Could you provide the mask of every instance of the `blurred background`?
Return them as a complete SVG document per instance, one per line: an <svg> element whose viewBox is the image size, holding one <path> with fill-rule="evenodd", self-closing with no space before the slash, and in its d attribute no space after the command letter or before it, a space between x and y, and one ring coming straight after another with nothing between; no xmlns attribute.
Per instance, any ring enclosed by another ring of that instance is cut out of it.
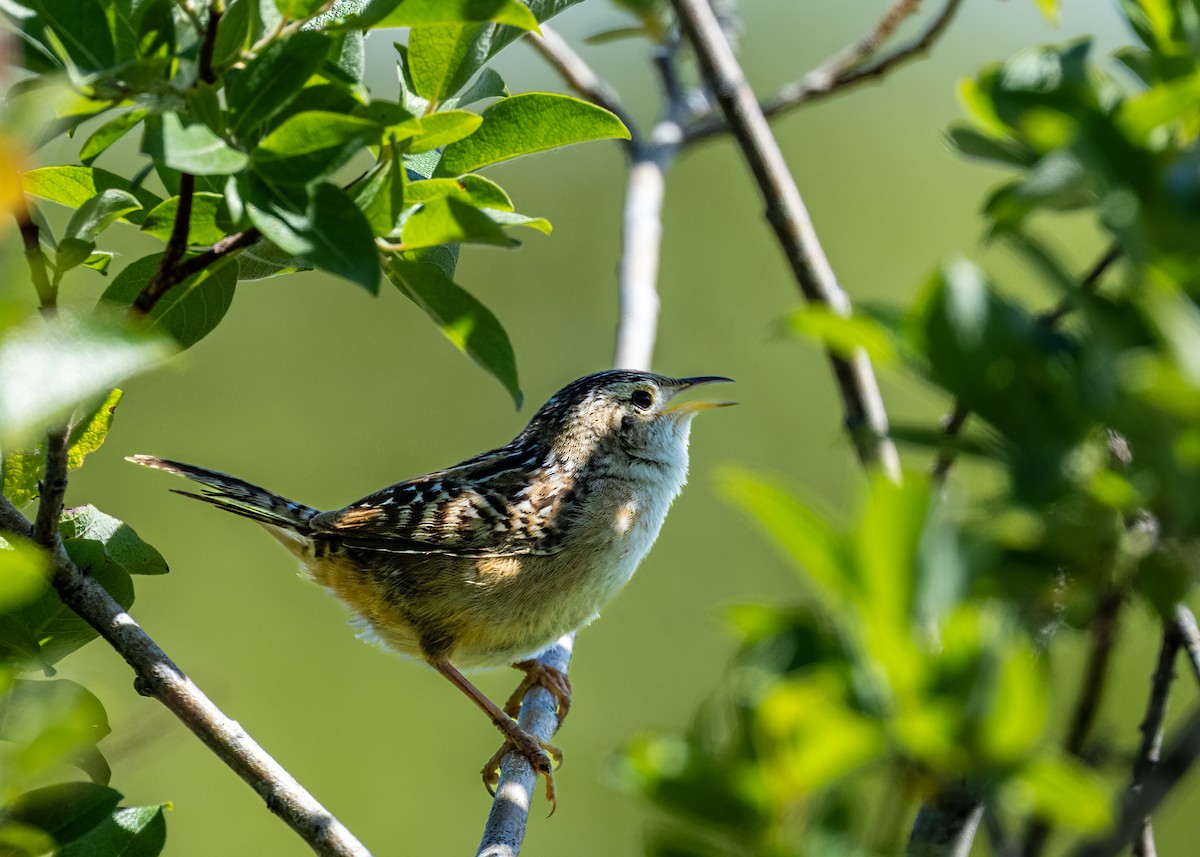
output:
<svg viewBox="0 0 1200 857"><path fill-rule="evenodd" d="M495 730L444 678L356 641L341 605L297 576L294 562L257 527L167 493L177 482L122 462L123 455L148 452L225 470L317 507L337 507L386 484L439 468L507 441L550 394L573 377L608 367L612 358L624 156L617 144L595 143L493 168L521 212L546 217L556 226L550 238L528 232L519 251L465 249L456 280L495 311L513 340L527 405L519 414L501 387L453 349L417 309L385 283L379 299L318 272L242 284L229 315L213 335L156 373L130 381L107 444L72 481L69 503L91 503L132 524L172 565L169 577L140 579L134 616L207 693L378 854L473 854L490 803L476 772L498 744ZM730 462L778 475L834 511L852 505L862 478L840 428L840 408L821 352L777 334L779 318L799 300L737 149L720 138L690 151L674 165L667 193L661 278L662 322L655 369L671 375L731 375L740 407L700 417L693 434L693 477L638 576L599 621L580 634L572 669L576 704L557 741L565 751L556 816L535 802L525 854L638 854L649 809L616 787L612 756L627 740L647 731L678 731L718 684L733 643L722 618L731 604L797 598L792 572L713 488L715 470ZM1002 285L1039 306L1050 301L1010 257L981 247L979 204L1001 173L954 157L940 141L946 125L957 118L956 81L1031 45L1091 35L1105 55L1128 39L1107 1L1066 0L1058 27L1048 25L1031 0L970 0L930 56L882 80L776 121L775 128L840 281L855 300L903 306L935 265L958 254L980 259ZM158 704L133 694L129 669L106 647L96 643L63 661L60 673L96 691L109 711L115 733L102 744L129 805L173 800L166 855L300 854L305 848L250 791ZM742 58L752 83L764 97L859 37L891 4L883 0L833 4L743 0ZM554 25L613 86L643 125L654 118L660 99L644 42L587 46L582 38L627 22L616 6L591 0L557 18ZM1098 737L1131 746L1158 640L1147 617L1129 611ZM947 403L884 368L884 393L894 420L933 423ZM533 50L518 42L494 63L513 92L563 88ZM1195 788L1155 817L1163 853L1188 853L1189 812L1200 809ZM368 76L373 94L396 97L394 32L368 37ZM1103 248L1087 222L1063 220L1054 235L1081 268ZM64 283L65 302L93 303L108 281L82 268ZM1081 640L1062 647L1057 720L1073 696ZM128 228L110 233L122 254L113 270L157 247ZM474 677L492 698L505 699L519 674L504 670ZM37 165L78 162L69 146L40 150ZM12 230L3 238L6 258L20 261ZM902 39L940 6L930 2Z"/></svg>

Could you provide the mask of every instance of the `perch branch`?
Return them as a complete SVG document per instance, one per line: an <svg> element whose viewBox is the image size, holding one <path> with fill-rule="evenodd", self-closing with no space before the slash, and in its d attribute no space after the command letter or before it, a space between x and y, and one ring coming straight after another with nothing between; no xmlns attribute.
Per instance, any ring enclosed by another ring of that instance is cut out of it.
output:
<svg viewBox="0 0 1200 857"><path fill-rule="evenodd" d="M694 49L704 79L715 94L760 188L766 205L766 213L806 300L825 306L838 315L850 315L850 300L838 283L822 247L798 189L760 107L712 11L704 0L672 0L679 20ZM890 479L900 480L898 451L888 436L888 421L872 366L865 352L859 348L849 358L828 354L844 407L846 422L858 456L864 465L880 468Z"/></svg>
<svg viewBox="0 0 1200 857"><path fill-rule="evenodd" d="M1134 793L1141 791L1145 782L1158 765L1161 757L1165 716L1170 688L1175 675L1174 664L1182 642L1177 624L1173 621L1165 623L1162 642L1156 667L1151 680L1151 691L1144 718L1139 727L1142 734L1142 739L1134 765L1130 791ZM1142 819L1133 842L1133 857L1156 857L1157 852L1153 835L1151 816L1147 815Z"/></svg>
<svg viewBox="0 0 1200 857"><path fill-rule="evenodd" d="M883 45L902 21L916 11L920 0L898 0L867 34L854 43L835 54L798 80L785 85L760 106L765 117L773 119L794 109L854 86L883 77L893 69L927 53L947 28L961 5L961 0L948 0L924 32L912 42L869 65L864 65ZM689 146L729 131L729 124L721 117L708 117L690 126L685 133L684 146Z"/></svg>
<svg viewBox="0 0 1200 857"><path fill-rule="evenodd" d="M269 808L302 837L317 854L327 857L370 857L366 848L283 768L260 747L241 726L224 715L111 596L98 581L74 565L57 534L57 514L47 547L52 565L52 583L64 603L92 626L133 668L139 693L156 698L262 797ZM0 526L9 533L28 538L36 537L35 530L4 496L0 496ZM66 485L66 457L48 454L44 485ZM40 530L43 513L39 506L38 525ZM41 504L45 506L48 497L43 493ZM56 505L61 512L61 495Z"/></svg>

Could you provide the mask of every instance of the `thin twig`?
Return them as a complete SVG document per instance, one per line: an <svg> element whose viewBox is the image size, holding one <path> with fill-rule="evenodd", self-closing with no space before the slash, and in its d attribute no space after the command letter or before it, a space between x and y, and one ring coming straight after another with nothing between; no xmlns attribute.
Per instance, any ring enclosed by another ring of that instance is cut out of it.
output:
<svg viewBox="0 0 1200 857"><path fill-rule="evenodd" d="M881 20L864 37L830 57L800 79L785 85L762 103L762 112L768 118L774 118L850 87L883 77L892 70L928 52L950 24L963 0L948 0L924 32L912 42L870 65L861 65L873 55L891 35L902 20L915 12L919 0L897 0ZM719 117L707 117L686 129L684 147L703 141L730 130L728 123Z"/></svg>
<svg viewBox="0 0 1200 857"><path fill-rule="evenodd" d="M1180 636L1181 645L1187 656L1189 665L1197 682L1200 682L1200 628L1198 628L1196 618L1190 609L1181 604L1176 606L1174 619L1175 627Z"/></svg>
<svg viewBox="0 0 1200 857"><path fill-rule="evenodd" d="M1096 720L1107 683L1120 612L1125 600L1124 592L1114 589L1102 600L1089 626L1090 646L1079 695L1075 702L1070 724L1063 748L1073 756L1082 757L1087 741ZM1051 823L1043 817L1034 817L1026 830L1021 851L1022 857L1038 857L1045 845L1051 829Z"/></svg>
<svg viewBox="0 0 1200 857"><path fill-rule="evenodd" d="M1156 768L1161 758L1164 724L1170 687L1175 676L1174 664L1183 640L1175 621L1165 623L1162 642L1156 667L1151 679L1151 691L1144 718L1139 727L1143 738L1134 764L1130 791L1135 793L1141 791L1146 781ZM1147 815L1142 820L1133 843L1133 857L1156 857L1157 853L1153 834L1151 817Z"/></svg>
<svg viewBox="0 0 1200 857"><path fill-rule="evenodd" d="M180 262L176 267L174 284L183 281L220 260L252 245L262 237L258 229L253 228L226 236L216 243L208 250Z"/></svg>
<svg viewBox="0 0 1200 857"><path fill-rule="evenodd" d="M212 0L208 12L208 20L199 52L198 67L198 75L200 80L209 83L215 82L216 78L212 68L212 64L218 27L224 10L224 4L219 0Z"/></svg>
<svg viewBox="0 0 1200 857"><path fill-rule="evenodd" d="M93 577L83 572L71 561L56 530L48 547L53 570L52 583L63 602L97 631L133 669L136 675L135 686L141 694L156 698L262 797L270 810L297 832L317 854L333 857L369 857L369 852L351 833L250 737L240 725L223 714ZM34 537L34 529L6 498L0 495L0 529L27 538ZM45 483L50 484L65 483L65 458L51 466L49 456Z"/></svg>
<svg viewBox="0 0 1200 857"><path fill-rule="evenodd" d="M630 132L632 137L637 138L636 126L628 112L624 108L617 93L578 54L558 32L546 24L540 24L541 38L531 32L527 40L558 73L573 90L591 102L606 109L618 117Z"/></svg>
<svg viewBox="0 0 1200 857"><path fill-rule="evenodd" d="M672 0L679 20L694 49L703 76L720 103L730 127L740 145L764 197L766 213L806 300L826 306L837 315L849 316L851 302L838 283L823 250L797 186L739 64L723 34L710 6L703 0ZM888 420L870 360L862 349L857 349L850 358L829 355L843 403L847 426L860 460L867 466L878 466L890 479L900 480L899 458L893 442L888 438Z"/></svg>
<svg viewBox="0 0 1200 857"><path fill-rule="evenodd" d="M1077 293L1088 293L1094 290L1103 276L1122 256L1122 248L1114 243L1092 266L1079 282ZM951 410L942 420L943 438L950 440L960 435L971 415L970 409L957 399ZM1052 329L1068 314L1072 311L1077 301L1077 295L1066 295L1052 308L1037 316L1036 323ZM937 454L930 471L931 479L937 484L944 483L957 459L956 449L946 445Z"/></svg>
<svg viewBox="0 0 1200 857"><path fill-rule="evenodd" d="M46 266L46 258L41 248L39 228L32 218L28 203L23 192L15 195L14 214L23 243L24 253L30 272L32 281L38 296L42 314L53 315L56 310L57 291L51 283Z"/></svg>
<svg viewBox="0 0 1200 857"><path fill-rule="evenodd" d="M183 280L176 277L176 270L187 249L195 184L195 176L189 173L181 173L180 179L177 211L166 247L157 270L133 301L130 312L135 316L146 316L170 288Z"/></svg>
<svg viewBox="0 0 1200 857"><path fill-rule="evenodd" d="M1165 750L1156 768L1137 792L1126 791L1122 799L1119 817L1113 829L1104 838L1082 845L1071 852L1071 857L1115 857L1128 847L1142 823L1173 790L1200 755L1200 709L1196 709Z"/></svg>

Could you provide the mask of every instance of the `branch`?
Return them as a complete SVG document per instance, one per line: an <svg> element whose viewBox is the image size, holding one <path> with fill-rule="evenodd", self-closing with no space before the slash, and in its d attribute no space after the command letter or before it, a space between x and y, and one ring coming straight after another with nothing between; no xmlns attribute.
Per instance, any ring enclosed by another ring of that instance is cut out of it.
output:
<svg viewBox="0 0 1200 857"><path fill-rule="evenodd" d="M540 24L541 37L531 33L527 40L557 72L573 90L588 100L616 115L629 130L634 141L638 136L635 124L612 87L595 72L554 29L545 24Z"/></svg>
<svg viewBox="0 0 1200 857"><path fill-rule="evenodd" d="M23 244L25 257L30 270L32 282L38 295L41 310L44 315L53 315L56 310L57 291L50 281L47 270L45 256L41 248L39 228L33 220L24 192L15 195L13 213L18 225ZM19 186L19 177L14 176Z"/></svg>
<svg viewBox="0 0 1200 857"><path fill-rule="evenodd" d="M1088 293L1094 291L1102 277L1124 252L1118 244L1113 244L1093 265L1079 282L1078 293ZM960 401L956 400L951 411L942 420L943 435L947 440L957 437L965 427L971 413L970 409ZM1056 306L1038 315L1036 322L1048 328L1053 328L1073 309L1077 299L1076 295L1065 295ZM936 484L944 483L956 461L957 453L952 447L944 447L937 455L931 468L931 477Z"/></svg>
<svg viewBox="0 0 1200 857"><path fill-rule="evenodd" d="M92 626L133 668L139 693L156 698L164 705L265 800L267 807L301 836L317 854L329 857L370 857L366 848L283 768L261 748L239 724L225 716L180 669L94 578L82 571L71 561L56 530L48 547L53 570L52 583L63 602ZM34 529L4 496L0 495L0 529L28 538L33 537ZM53 462L48 454L45 484L65 484L65 458Z"/></svg>
<svg viewBox="0 0 1200 857"><path fill-rule="evenodd" d="M1119 818L1112 831L1102 839L1085 844L1071 852L1071 857L1115 857L1127 847L1136 834L1141 824L1171 792L1188 771L1200 753L1200 707L1193 713L1167 749L1153 772L1144 782L1140 791L1135 792L1127 791L1122 800Z"/></svg>
<svg viewBox="0 0 1200 857"><path fill-rule="evenodd" d="M944 788L921 806L911 832L905 857L968 857L984 808L981 796L964 783L957 783L953 788Z"/></svg>
<svg viewBox="0 0 1200 857"><path fill-rule="evenodd" d="M1174 663L1182 642L1181 634L1175 622L1167 622L1164 628L1162 643L1156 667L1151 680L1151 691L1144 718L1139 728L1142 734L1142 741L1134 765L1130 792L1136 793L1142 790L1146 781L1156 768L1161 758L1164 724L1170 687L1175 676ZM1142 820L1133 843L1133 857L1156 857L1157 853L1153 834L1151 817L1147 814Z"/></svg>
<svg viewBox="0 0 1200 857"><path fill-rule="evenodd" d="M850 315L850 300L838 283L823 250L798 189L743 72L722 33L710 6L703 0L672 0L678 18L694 48L702 75L715 95L758 183L766 204L766 213L806 300L826 306L837 315ZM844 406L846 422L860 460L866 466L878 466L890 479L900 480L899 458L893 442L888 438L888 420L873 370L864 350L859 349L848 359L829 353L829 357Z"/></svg>
<svg viewBox="0 0 1200 857"><path fill-rule="evenodd" d="M1196 618L1190 609L1181 604L1176 606L1174 621L1175 628L1180 637L1180 643L1187 655L1189 664L1197 681L1200 682L1200 628L1198 628Z"/></svg>
<svg viewBox="0 0 1200 857"><path fill-rule="evenodd" d="M46 441L47 445L44 475L39 487L39 505L32 533L34 542L51 551L58 540L58 528L63 508L67 484L69 423L48 431Z"/></svg>
<svg viewBox="0 0 1200 857"><path fill-rule="evenodd" d="M897 0L874 28L852 45L836 53L800 79L785 85L761 105L762 113L769 118L774 118L799 107L868 81L881 78L893 69L927 53L949 25L963 0L948 0L926 30L914 41L868 66L861 65L877 52L905 18L914 14L921 0ZM686 129L684 145L688 146L729 131L729 124L720 117L709 117Z"/></svg>

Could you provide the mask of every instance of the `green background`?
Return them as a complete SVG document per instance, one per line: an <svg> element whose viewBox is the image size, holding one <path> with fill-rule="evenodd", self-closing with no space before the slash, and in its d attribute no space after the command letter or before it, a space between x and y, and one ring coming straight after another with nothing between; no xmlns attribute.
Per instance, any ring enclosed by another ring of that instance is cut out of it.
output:
<svg viewBox="0 0 1200 857"><path fill-rule="evenodd" d="M339 603L296 576L294 562L251 524L166 493L176 482L122 462L122 455L147 452L226 470L308 504L334 508L384 485L450 464L508 440L547 396L574 377L609 366L613 348L624 157L617 144L595 143L491 169L523 213L548 217L557 227L549 238L528 231L518 252L466 248L457 280L497 313L513 340L528 405L518 414L500 386L453 350L419 311L388 286L379 299L319 273L242 284L230 314L216 332L165 368L129 382L108 443L73 480L69 503L91 502L130 523L169 559L172 575L141 580L133 615L195 681L377 854L473 854L489 804L476 772L497 745L497 735L467 700L436 674L357 642ZM797 304L796 287L761 217L761 205L736 148L721 139L688 152L671 171L664 213L661 328L655 368L667 374L729 374L741 407L700 416L693 434L693 477L636 579L596 624L581 632L572 671L576 704L558 740L566 755L554 819L536 801L525 854L638 854L648 810L615 788L613 752L639 732L679 730L719 681L733 644L721 618L729 604L798 597L791 571L714 490L714 472L728 462L780 474L822 505L846 509L861 484L860 472L841 433L839 405L820 351L777 335L778 318ZM929 59L774 124L835 269L853 299L902 305L936 264L959 253L981 258L1002 284L1040 305L1050 300L1010 258L981 248L979 202L1001 173L954 157L940 141L941 130L958 117L956 81L1027 46L1093 33L1105 54L1128 38L1107 1L1067 1L1059 27L1048 26L1030 0L964 3L964 8ZM60 672L94 689L108 707L115 733L103 743L128 804L171 801L167 855L305 854L305 846L163 708L132 693L129 669L99 642L64 661ZM763 96L858 37L889 3L742 2L745 71ZM1138 609L1128 611L1098 739L1132 747L1157 644L1153 623ZM644 42L579 48L647 129L660 103ZM929 422L946 407L937 397L885 368L884 391L894 420ZM514 92L562 87L532 49L518 43L495 64ZM1196 791L1169 804L1155 821L1163 854L1188 853ZM592 1L564 14L555 25L571 42L626 21L612 6ZM368 38L368 74L373 93L395 97L393 32ZM1059 220L1048 233L1082 268L1102 247L1087 222ZM1083 641L1073 638L1061 649L1054 714L1060 723L1072 698ZM64 283L67 301L92 302L107 282L81 271ZM118 236L116 269L156 247L128 229ZM475 677L486 693L503 700L519 676L504 670ZM66 145L38 152L39 164L73 161ZM1181 682L1173 712L1196 695ZM4 256L19 260L10 229Z"/></svg>

